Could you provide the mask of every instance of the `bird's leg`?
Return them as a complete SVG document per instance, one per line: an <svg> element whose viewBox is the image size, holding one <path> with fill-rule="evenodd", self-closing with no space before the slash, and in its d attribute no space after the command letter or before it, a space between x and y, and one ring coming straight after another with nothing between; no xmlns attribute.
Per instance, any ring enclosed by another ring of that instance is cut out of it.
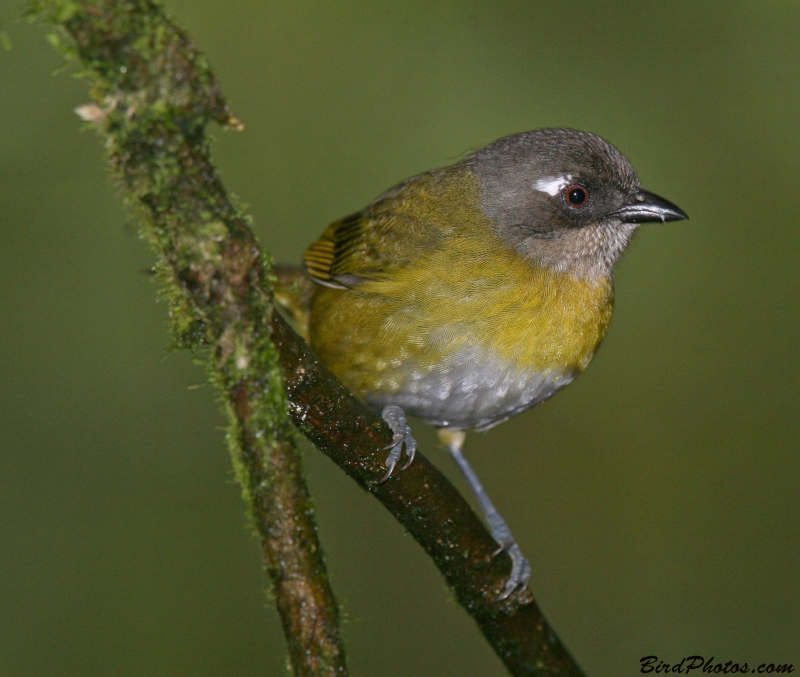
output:
<svg viewBox="0 0 800 677"><path fill-rule="evenodd" d="M390 427L393 433L393 440L385 449L390 451L384 463L387 468L387 472L378 484L384 483L391 477L402 455L403 447L408 458L407 462L402 466L401 470L405 470L413 461L418 446L407 423L403 410L398 405L388 405L382 409L381 417Z"/></svg>
<svg viewBox="0 0 800 677"><path fill-rule="evenodd" d="M462 452L462 448L465 438L465 432L441 428L438 432L440 440L446 447L470 486L480 505L491 533L494 539L500 547L498 552L505 550L512 559L512 568L509 578L503 591L496 601L501 601L526 588L531 578L531 568L529 563L522 553L508 526L492 502L474 470L466 459Z"/></svg>

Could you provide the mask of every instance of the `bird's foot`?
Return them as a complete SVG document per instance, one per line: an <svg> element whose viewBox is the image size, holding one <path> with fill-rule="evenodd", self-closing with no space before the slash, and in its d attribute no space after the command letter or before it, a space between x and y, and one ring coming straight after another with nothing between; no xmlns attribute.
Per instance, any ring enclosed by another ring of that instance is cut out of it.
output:
<svg viewBox="0 0 800 677"><path fill-rule="evenodd" d="M384 463L387 468L387 472L378 484L386 482L392 475L401 458L404 448L408 459L400 470L405 470L413 462L418 446L407 423L403 410L395 405L390 405L383 408L381 416L390 427L393 433L392 442L384 449L390 451Z"/></svg>
<svg viewBox="0 0 800 677"><path fill-rule="evenodd" d="M511 557L512 563L512 568L510 574L503 591L498 597L496 601L501 602L515 595L523 592L528 586L532 574L530 565L527 559L523 554L518 544L512 538L502 543L498 549L494 554L496 555L504 551Z"/></svg>

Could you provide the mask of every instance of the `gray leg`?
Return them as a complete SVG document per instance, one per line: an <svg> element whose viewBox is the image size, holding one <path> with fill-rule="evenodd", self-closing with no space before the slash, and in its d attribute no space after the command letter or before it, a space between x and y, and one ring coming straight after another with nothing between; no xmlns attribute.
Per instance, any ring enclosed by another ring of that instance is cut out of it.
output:
<svg viewBox="0 0 800 677"><path fill-rule="evenodd" d="M383 408L381 415L390 427L393 433L393 441L384 449L389 450L389 455L384 463L387 468L387 472L378 484L384 483L391 477L401 457L404 446L408 460L400 470L405 470L413 461L418 446L407 423L403 410L399 406L390 405Z"/></svg>
<svg viewBox="0 0 800 677"><path fill-rule="evenodd" d="M465 432L440 429L439 434L440 440L446 445L449 452L463 474L480 504L491 533L501 550L507 551L512 560L512 571L503 591L497 601L502 601L516 592L520 592L526 588L531 578L531 569L529 563L522 553L507 524L495 507L484 488L477 475L461 451L465 438Z"/></svg>

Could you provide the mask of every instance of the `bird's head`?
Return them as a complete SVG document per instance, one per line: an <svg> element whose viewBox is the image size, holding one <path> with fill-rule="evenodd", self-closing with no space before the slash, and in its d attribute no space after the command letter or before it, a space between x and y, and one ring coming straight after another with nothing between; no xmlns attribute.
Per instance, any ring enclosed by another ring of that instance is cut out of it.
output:
<svg viewBox="0 0 800 677"><path fill-rule="evenodd" d="M499 234L525 256L538 264L589 279L609 276L638 225L645 222L663 222L689 218L679 207L642 188L638 176L630 163L616 148L596 135L568 129L543 129L513 135L496 141L464 160L480 182L482 211L496 224Z"/></svg>

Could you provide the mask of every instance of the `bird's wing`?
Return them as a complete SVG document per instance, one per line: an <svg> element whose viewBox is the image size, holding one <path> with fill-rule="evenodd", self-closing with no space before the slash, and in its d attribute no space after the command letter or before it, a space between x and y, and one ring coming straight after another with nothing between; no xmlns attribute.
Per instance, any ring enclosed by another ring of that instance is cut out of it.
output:
<svg viewBox="0 0 800 677"><path fill-rule="evenodd" d="M304 256L304 268L310 278L319 284L341 290L349 287L357 280L351 278L363 278L358 253L364 242L364 232L370 225L365 221L364 212L358 212L332 223L317 241L310 245Z"/></svg>
<svg viewBox="0 0 800 677"><path fill-rule="evenodd" d="M439 194L443 188L440 176L433 172L409 180L384 194L364 210L350 215L331 224L317 241L310 246L304 255L304 268L312 280L322 285L339 289L356 288L366 282L379 282L392 280L395 274L432 249L444 238L448 225L444 207L440 205Z"/></svg>

